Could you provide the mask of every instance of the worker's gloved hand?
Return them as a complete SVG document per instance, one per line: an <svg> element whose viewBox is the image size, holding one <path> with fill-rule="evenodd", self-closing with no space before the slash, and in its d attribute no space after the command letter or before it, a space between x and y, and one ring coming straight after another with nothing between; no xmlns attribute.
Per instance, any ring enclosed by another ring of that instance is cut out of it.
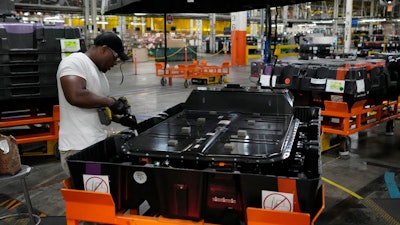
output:
<svg viewBox="0 0 400 225"><path fill-rule="evenodd" d="M126 98L127 97L121 97L117 99L115 99L115 103L111 106L109 107L112 113L118 115L129 115L130 113L130 105Z"/></svg>
<svg viewBox="0 0 400 225"><path fill-rule="evenodd" d="M135 116L133 115L127 115L125 116L121 116L123 117L119 118L119 123L124 126L131 128L129 129L135 130L137 127L137 121Z"/></svg>

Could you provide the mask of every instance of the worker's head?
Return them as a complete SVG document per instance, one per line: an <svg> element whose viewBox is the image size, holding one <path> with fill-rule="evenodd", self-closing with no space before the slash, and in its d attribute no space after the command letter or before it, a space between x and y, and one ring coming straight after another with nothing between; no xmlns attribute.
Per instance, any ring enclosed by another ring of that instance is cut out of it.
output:
<svg viewBox="0 0 400 225"><path fill-rule="evenodd" d="M111 32L104 32L97 36L94 40L94 48L96 49L96 53L91 58L102 72L105 72L115 65L117 64L118 59L125 61L130 58L124 53L124 49L122 41L115 33Z"/></svg>

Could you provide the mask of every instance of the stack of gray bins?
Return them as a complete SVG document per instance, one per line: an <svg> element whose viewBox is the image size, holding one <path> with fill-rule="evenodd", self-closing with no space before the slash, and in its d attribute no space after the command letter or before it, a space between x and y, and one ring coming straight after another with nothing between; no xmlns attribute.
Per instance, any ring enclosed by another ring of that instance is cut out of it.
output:
<svg viewBox="0 0 400 225"><path fill-rule="evenodd" d="M59 63L69 52L82 51L86 50L85 44L78 27L68 27L46 26L42 24L8 23L0 23L0 103L4 111L36 108L37 111L51 112L53 105L58 104L58 99L56 79L56 74Z"/></svg>

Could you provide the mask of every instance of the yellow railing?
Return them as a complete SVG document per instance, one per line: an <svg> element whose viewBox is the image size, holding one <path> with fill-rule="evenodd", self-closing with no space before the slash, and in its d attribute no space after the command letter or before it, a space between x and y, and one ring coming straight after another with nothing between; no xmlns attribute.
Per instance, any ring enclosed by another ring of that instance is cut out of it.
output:
<svg viewBox="0 0 400 225"><path fill-rule="evenodd" d="M254 50L252 49L256 50L258 49L257 46L249 45L247 45L246 48L246 65L250 64L249 63L249 59L259 59L261 58L261 54L249 54L249 50Z"/></svg>
<svg viewBox="0 0 400 225"><path fill-rule="evenodd" d="M299 47L297 44L291 45L282 45L278 44L277 46L276 44L276 48L274 52L274 55L276 55L278 60L279 60L283 57L298 56L299 54Z"/></svg>
<svg viewBox="0 0 400 225"><path fill-rule="evenodd" d="M283 45L280 44L271 46L271 49L274 50L274 55L277 56L278 61L279 60L283 57L298 56L299 54L299 47L297 44L291 45ZM253 49L257 49L257 46L252 46L248 45L247 47L246 45L246 62L247 66L249 63L249 59L259 59L261 58L261 54L249 54L249 50ZM276 50L275 47L275 46L276 46Z"/></svg>

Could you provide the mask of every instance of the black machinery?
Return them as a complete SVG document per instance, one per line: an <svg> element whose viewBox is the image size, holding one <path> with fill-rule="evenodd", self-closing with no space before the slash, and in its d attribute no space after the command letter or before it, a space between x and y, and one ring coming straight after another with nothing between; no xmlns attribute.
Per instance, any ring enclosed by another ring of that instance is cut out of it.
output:
<svg viewBox="0 0 400 225"><path fill-rule="evenodd" d="M320 134L319 107L293 107L293 98L287 90L270 90L251 88L226 88L211 90L193 90L185 103L179 104L167 110L158 116L142 122L138 125L138 135L127 131L92 146L69 158L68 162L74 187L83 190L85 186L82 176L86 174L108 176L111 193L118 209L131 208L138 209L145 201L150 207L146 214L157 214L172 218L199 220L203 219L208 223L237 224L246 220L245 207L261 207L261 190L289 192L294 194L294 211L309 213L313 216L320 207L317 200L320 187L320 149L319 138Z"/></svg>

